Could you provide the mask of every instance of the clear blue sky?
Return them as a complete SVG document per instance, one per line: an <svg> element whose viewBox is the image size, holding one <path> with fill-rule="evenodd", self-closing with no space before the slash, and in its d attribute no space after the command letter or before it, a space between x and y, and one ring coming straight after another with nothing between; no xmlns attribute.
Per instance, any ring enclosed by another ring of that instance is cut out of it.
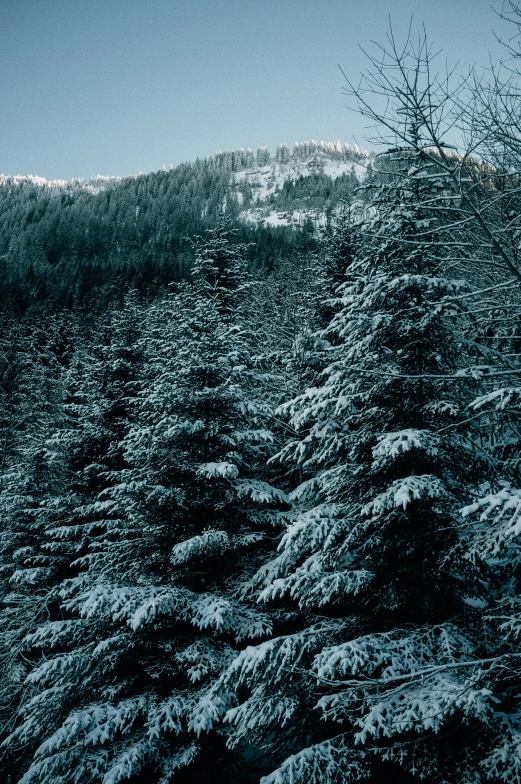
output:
<svg viewBox="0 0 521 784"><path fill-rule="evenodd" d="M268 144L273 153L278 143L317 139L364 142L364 121L347 110L339 64L349 76L355 76L366 64L357 45L384 39L389 13L398 32L406 30L412 13L416 23L425 22L428 35L450 61L486 63L490 51L495 57L500 52L492 31L503 29L487 0L249 0L0 0L0 171L9 174L36 174L49 178L89 177L98 174L125 175L214 154L217 150Z"/></svg>

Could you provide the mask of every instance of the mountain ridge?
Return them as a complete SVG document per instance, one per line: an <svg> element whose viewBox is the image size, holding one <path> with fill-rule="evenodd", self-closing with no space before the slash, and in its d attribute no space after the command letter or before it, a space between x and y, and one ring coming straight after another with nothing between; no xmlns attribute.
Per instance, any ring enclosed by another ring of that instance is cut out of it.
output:
<svg viewBox="0 0 521 784"><path fill-rule="evenodd" d="M296 142L291 153L287 144L278 145L276 155L272 157L267 145L258 147L256 157L251 148L240 148L229 150L219 150L212 156L202 158L198 157L193 161L184 161L177 164L151 171L122 175L106 175L98 174L89 178L49 179L39 175L27 174L19 174L13 175L0 173L0 187L8 185L17 185L26 182L36 186L58 189L89 187L99 187L111 183L116 183L129 179L142 178L161 171L171 171L181 166L202 164L214 165L218 168L227 169L231 172L262 168L275 163L279 164L316 161L327 158L341 162L358 161L372 158L371 154L358 145L351 146L347 143L310 140L312 141ZM283 153L287 149L287 160Z"/></svg>
<svg viewBox="0 0 521 784"><path fill-rule="evenodd" d="M194 257L190 239L213 227L225 211L238 234L238 239L255 247L250 263L257 267L272 266L276 259L290 257L295 247L312 248L314 231L347 200L352 198L373 158L363 150L338 143L301 142L290 153L287 145L279 145L273 158L266 147L260 147L255 157L250 149L221 152L211 157L146 174L115 177L98 176L90 180L50 181L33 175L0 176L0 272L3 282L0 307L25 307L50 295L66 303L79 302L96 290L145 286L144 281L157 288L187 278Z"/></svg>

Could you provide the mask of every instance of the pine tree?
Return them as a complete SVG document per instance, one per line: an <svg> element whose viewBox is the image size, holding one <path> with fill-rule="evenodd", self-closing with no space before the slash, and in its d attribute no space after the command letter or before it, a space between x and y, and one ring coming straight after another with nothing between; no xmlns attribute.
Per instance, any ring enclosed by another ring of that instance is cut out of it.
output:
<svg viewBox="0 0 521 784"><path fill-rule="evenodd" d="M31 472L25 463L18 460L17 471L25 473L24 488L26 497L19 506L17 540L23 531L32 530L32 541L14 550L11 560L11 580L15 587L6 600L12 605L13 627L10 654L21 675L19 690L23 696L20 717L32 717L17 743L4 742L9 754L23 758L44 735L79 688L72 674L80 661L85 661L85 652L74 650L74 624L67 622L60 591L67 579L77 571L82 559L88 560L99 545L118 525L105 505L96 503L96 496L108 486L107 471L119 466L118 446L125 417L125 389L131 364L137 370L137 358L129 348L128 335L139 323L134 302L131 296L122 311L112 315L92 353L84 341L79 341L76 351L68 357L59 385L54 384L55 393L61 391L61 421L51 421L38 442L37 463ZM60 666L63 679L60 688L47 690L31 712L37 683L46 684L52 676L40 680L34 674L46 653L54 649L61 650ZM31 613L25 610L21 599L24 588L34 607ZM26 451L31 451L32 445L29 439Z"/></svg>
<svg viewBox="0 0 521 784"><path fill-rule="evenodd" d="M241 328L238 302L245 276L241 250L236 249L224 222L197 243L192 287L184 287L167 302L152 306L142 347L147 356L143 385L133 392L132 419L106 451L122 456L118 463L106 464L101 472L104 482L83 512L89 526L76 525L83 547L75 566L77 574L65 579L53 594L62 616L42 625L26 637L26 648L45 652L45 658L30 672L27 682L36 690L22 708L22 721L7 742L39 741L34 758L22 781L43 784L102 781L106 784L152 776L163 784L171 780L241 781L240 761L229 755L217 734L206 735L215 709L201 698L246 641L270 634L272 620L250 600L241 599L259 562L270 548L286 495L262 479L267 449L272 437L263 422L265 410L243 390L249 374L246 336ZM72 532L61 525L62 541Z"/></svg>
<svg viewBox="0 0 521 784"><path fill-rule="evenodd" d="M64 347L57 338L60 330L60 318L45 324L45 330L39 319L32 317L18 325L16 333L10 332L9 349L2 355L3 375L2 423L4 427L4 451L0 476L0 507L2 526L0 553L0 597L3 621L0 637L0 734L4 737L14 726L18 706L25 690L24 680L29 668L22 650L22 641L26 633L47 614L46 591L52 580L52 562L45 550L45 508L63 487L63 464L49 443L50 436L63 422L62 385ZM3 755L1 770L5 778L16 769L19 755L15 753Z"/></svg>
<svg viewBox="0 0 521 784"><path fill-rule="evenodd" d="M289 149L287 144L282 144L277 147L276 155L276 159L277 163L281 164L285 164L289 163L290 158Z"/></svg>
<svg viewBox="0 0 521 784"><path fill-rule="evenodd" d="M521 677L521 659L519 651L519 636L521 632L520 576L519 567L521 555L520 528L521 498L519 464L519 437L518 426L521 397L519 385L519 352L508 352L508 367L499 379L491 379L486 392L472 401L469 412L478 420L482 442L487 444L492 469L474 498L462 511L465 522L460 550L469 562L480 567L486 580L486 589L479 601L486 618L486 644L482 661L477 662L482 680L486 680L496 699L481 757L480 767L488 781L518 781L521 774L519 743L521 739L521 702L517 685Z"/></svg>
<svg viewBox="0 0 521 784"><path fill-rule="evenodd" d="M480 754L479 744L468 745L475 732L487 733L495 699L476 662L484 650L480 610L483 581L459 550L462 507L490 470L476 449L477 433L466 407L480 386L479 378L490 370L491 354L469 337L464 301L472 293L468 283L444 275L455 243L447 242L448 208L455 205L442 177L406 154L394 183L381 188L373 202L373 214L339 293L338 308L324 334L331 342L329 362L319 383L284 406L302 437L283 448L280 459L301 465L309 477L291 493L299 512L282 539L278 556L259 570L260 601L299 604L302 619L293 631L240 653L214 693L221 696L234 688L243 699L229 698L226 716L235 742L269 742L280 765L262 781L266 784L330 784L373 777L375 781L387 780L397 768L433 782L477 782ZM442 728L450 734L450 741L437 741Z"/></svg>
<svg viewBox="0 0 521 784"><path fill-rule="evenodd" d="M269 150L267 146L262 146L257 149L257 166L262 167L269 165L270 161L270 155Z"/></svg>

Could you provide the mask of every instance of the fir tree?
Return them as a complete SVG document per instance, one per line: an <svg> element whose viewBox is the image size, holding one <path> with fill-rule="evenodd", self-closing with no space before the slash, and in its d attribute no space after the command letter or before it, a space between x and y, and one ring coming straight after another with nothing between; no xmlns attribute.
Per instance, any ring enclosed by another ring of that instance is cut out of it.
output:
<svg viewBox="0 0 521 784"><path fill-rule="evenodd" d="M257 149L257 166L262 167L269 165L270 161L270 155L269 150L267 146L262 146Z"/></svg>
<svg viewBox="0 0 521 784"><path fill-rule="evenodd" d="M443 181L418 159L414 167L408 155L394 183L380 190L373 202L374 213L339 291L338 310L324 333L331 342L329 363L317 385L284 406L302 437L283 448L280 459L300 464L309 476L291 495L299 511L282 539L278 556L259 570L260 602L297 602L303 615L296 630L240 653L221 680L221 689L249 690L249 699L230 703L226 715L234 741L268 742L282 763L264 784L326 784L392 776L393 766L434 782L475 781L480 759L479 743L469 750L469 733L487 730L495 699L475 663L484 649L480 619L480 569L473 570L458 549L462 506L487 474L487 464L475 449L476 429L465 408L479 386L478 378L490 369L491 354L469 338L464 303L471 291L467 283L442 275L452 252L443 230L449 223L446 210L453 203ZM449 742L437 740L441 728L452 734Z"/></svg>
<svg viewBox="0 0 521 784"><path fill-rule="evenodd" d="M272 437L264 424L264 407L243 391L248 374L247 340L242 330L238 302L244 279L242 254L234 246L223 222L202 241L197 242L192 285L151 309L143 349L148 355L144 384L134 394L132 421L107 448L107 454L121 454L121 462L103 467L104 482L83 512L90 524L75 527L84 546L74 565L77 574L65 579L53 594L62 616L39 627L26 637L26 648L45 652L45 658L30 672L27 682L36 690L22 708L22 720L7 742L11 744L37 740L40 745L22 781L43 784L102 781L106 784L153 775L156 781L187 780L239 781L242 775L217 734L207 735L215 709L201 698L246 641L270 634L271 619L242 596L261 556L271 547L271 540L286 496L263 479L266 452ZM75 532L63 526L54 533L63 540Z"/></svg>
<svg viewBox="0 0 521 784"><path fill-rule="evenodd" d="M2 423L4 427L4 451L0 476L0 508L2 523L0 554L1 596L3 623L0 635L0 731L3 737L15 726L17 709L25 690L24 679L28 672L28 663L22 652L22 641L27 632L47 615L46 592L52 581L52 559L44 549L46 516L45 509L63 489L64 467L60 457L50 445L49 440L57 427L63 425L62 384L64 354L55 338L60 329L60 319L54 320L43 329L38 319L31 318L19 324L16 333L11 332L8 351L2 355L3 375ZM18 767L18 753L4 753L1 767L3 775L7 776Z"/></svg>
<svg viewBox="0 0 521 784"><path fill-rule="evenodd" d="M277 147L276 155L276 159L277 163L281 164L285 164L289 163L290 158L289 149L287 144L282 144Z"/></svg>
<svg viewBox="0 0 521 784"><path fill-rule="evenodd" d="M17 465L26 472L25 487L32 499L26 498L18 514L25 530L32 528L32 545L16 549L12 556L11 580L17 588L6 600L12 604L17 637L14 647L12 634L10 654L26 679L23 687L22 715L27 716L28 705L37 690L32 679L46 653L56 648L61 651L62 681L59 689L47 693L34 709L31 728L22 735L20 744L5 744L10 752L23 758L70 704L78 686L71 674L85 659L85 651L74 650L75 634L74 624L68 623L59 592L64 582L81 569L106 538L117 529L117 519L103 503L96 503L97 495L109 486L108 471L121 466L118 448L124 428L127 385L133 369L137 371L138 359L129 346L130 335L139 323L132 296L121 313L112 314L92 354L81 340L62 374L61 384L55 386L55 393L62 390L61 421L51 421L40 441L38 472L34 477L23 463ZM31 614L21 612L20 596L23 587L35 606ZM38 631L43 629L49 634L38 637ZM56 700L48 699L52 692Z"/></svg>

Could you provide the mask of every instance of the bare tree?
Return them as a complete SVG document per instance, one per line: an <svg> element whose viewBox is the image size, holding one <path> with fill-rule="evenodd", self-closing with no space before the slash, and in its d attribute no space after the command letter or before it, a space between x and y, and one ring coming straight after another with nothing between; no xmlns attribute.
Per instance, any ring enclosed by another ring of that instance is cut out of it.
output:
<svg viewBox="0 0 521 784"><path fill-rule="evenodd" d="M437 57L424 32L414 41L410 30L403 47L399 45L390 26L385 45L378 45L374 54L366 52L370 67L356 84L346 77L346 91L355 101L357 110L370 121L370 142L386 149L386 160L393 152L419 154L449 181L454 194L453 220L445 230L454 245L454 263L460 263L488 288L493 285L504 286L521 283L521 262L518 245L520 193L519 166L506 168L498 150L502 143L498 130L505 125L500 112L510 111L512 125L515 121L516 101L521 95L505 82L501 92L499 74L494 74L484 90L484 80L472 69L466 77L459 77L454 69L437 69ZM521 134L513 135L521 152Z"/></svg>

